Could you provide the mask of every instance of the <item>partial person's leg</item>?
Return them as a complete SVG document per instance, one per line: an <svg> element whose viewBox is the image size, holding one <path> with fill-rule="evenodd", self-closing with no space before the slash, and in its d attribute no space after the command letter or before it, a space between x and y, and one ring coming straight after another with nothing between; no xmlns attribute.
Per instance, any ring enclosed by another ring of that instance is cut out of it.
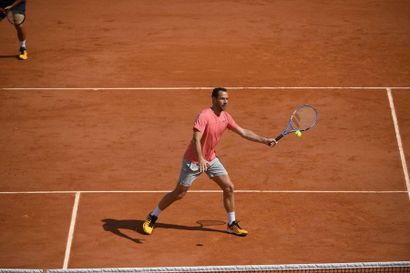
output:
<svg viewBox="0 0 410 273"><path fill-rule="evenodd" d="M14 15L15 27L19 42L19 58L23 60L27 59L28 57L27 49L26 44L26 33L22 23L21 23L24 19L24 15L20 14L16 14Z"/></svg>
<svg viewBox="0 0 410 273"><path fill-rule="evenodd" d="M235 211L234 186L228 174L225 175L212 177L211 179L216 182L223 192L223 200L224 206L228 216L228 232L240 236L245 236L249 233L245 229L241 228L236 220Z"/></svg>
<svg viewBox="0 0 410 273"><path fill-rule="evenodd" d="M177 184L175 188L172 192L167 193L160 201L157 206L147 217L143 225L143 229L145 233L151 235L154 228L155 223L158 218L159 214L174 202L183 198L190 187L196 178L201 174L197 165L190 162L186 160L183 160L179 178Z"/></svg>
<svg viewBox="0 0 410 273"><path fill-rule="evenodd" d="M173 203L178 200L182 199L185 195L189 188L178 183L174 190L170 192L163 196L158 205L147 217L143 225L143 229L145 233L149 235L152 234L155 224L158 218L160 213Z"/></svg>
<svg viewBox="0 0 410 273"><path fill-rule="evenodd" d="M189 187L184 186L180 184L177 184L176 188L171 192L167 193L160 201L158 205L158 208L162 211L164 210L173 203L178 200L182 199L186 194L189 189Z"/></svg>
<svg viewBox="0 0 410 273"><path fill-rule="evenodd" d="M17 31L17 35L19 40L19 42L24 42L26 39L26 34L24 29L23 24L19 24L21 25L15 25L16 31Z"/></svg>
<svg viewBox="0 0 410 273"><path fill-rule="evenodd" d="M19 59L24 60L28 58L26 43L26 33L23 24L25 21L26 6L26 2L24 1L23 1L12 9L13 17L14 24L17 32L18 39L20 44L19 51L20 51L19 55Z"/></svg>
<svg viewBox="0 0 410 273"><path fill-rule="evenodd" d="M225 209L227 213L234 212L235 210L234 190L234 186L228 174L225 175L212 177L211 179L216 182L223 192L223 201Z"/></svg>

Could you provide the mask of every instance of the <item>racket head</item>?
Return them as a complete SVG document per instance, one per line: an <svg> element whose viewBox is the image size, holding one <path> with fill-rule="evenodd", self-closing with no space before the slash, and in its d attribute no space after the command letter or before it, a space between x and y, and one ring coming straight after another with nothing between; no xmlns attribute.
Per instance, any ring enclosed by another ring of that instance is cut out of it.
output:
<svg viewBox="0 0 410 273"><path fill-rule="evenodd" d="M293 130L291 131L304 131L308 130L316 125L318 121L318 110L311 105L307 104L303 104L299 106L293 111L293 112L290 119L290 124Z"/></svg>

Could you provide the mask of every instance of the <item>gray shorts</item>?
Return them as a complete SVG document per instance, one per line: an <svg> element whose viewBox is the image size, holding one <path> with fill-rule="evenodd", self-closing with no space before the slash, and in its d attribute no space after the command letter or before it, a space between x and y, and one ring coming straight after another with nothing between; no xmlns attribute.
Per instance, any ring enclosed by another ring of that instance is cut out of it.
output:
<svg viewBox="0 0 410 273"><path fill-rule="evenodd" d="M185 159L183 159L182 165L179 178L178 183L186 187L190 187L196 178L198 178L201 174L198 163L193 163ZM217 157L210 162L210 165L205 172L208 176L210 178L219 176L223 176L228 174L226 170L221 162Z"/></svg>

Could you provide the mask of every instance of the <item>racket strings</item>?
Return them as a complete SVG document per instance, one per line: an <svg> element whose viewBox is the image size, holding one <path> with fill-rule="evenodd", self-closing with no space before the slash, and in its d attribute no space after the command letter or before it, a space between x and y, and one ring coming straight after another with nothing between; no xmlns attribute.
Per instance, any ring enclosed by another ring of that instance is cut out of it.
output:
<svg viewBox="0 0 410 273"><path fill-rule="evenodd" d="M309 107L302 107L297 110L292 116L292 125L295 129L300 130L306 130L314 126L315 126L317 119L317 113L313 108Z"/></svg>

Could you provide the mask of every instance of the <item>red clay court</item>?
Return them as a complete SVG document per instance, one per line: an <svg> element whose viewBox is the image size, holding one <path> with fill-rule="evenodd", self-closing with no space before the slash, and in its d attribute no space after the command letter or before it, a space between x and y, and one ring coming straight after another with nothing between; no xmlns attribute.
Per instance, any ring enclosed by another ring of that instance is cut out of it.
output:
<svg viewBox="0 0 410 273"><path fill-rule="evenodd" d="M410 1L304 1L300 0L210 1L53 1L37 0L27 2L28 61L18 61L16 57L18 47L15 31L7 22L0 22L0 269L140 268L147 267L307 264L410 261L410 186L408 166L410 157ZM241 223L250 233L245 239L226 234L226 217L219 188L203 174L186 197L163 213L152 236L142 235L141 223L163 194L173 189L178 176L183 153L192 136L192 124L198 112L210 105L210 91L217 86L227 87L230 95L229 112L241 126L262 135L274 137L283 130L292 110L299 104L310 103L320 110L319 125L299 138L288 136L272 149L245 140L227 131L217 150L236 187L236 212Z"/></svg>

